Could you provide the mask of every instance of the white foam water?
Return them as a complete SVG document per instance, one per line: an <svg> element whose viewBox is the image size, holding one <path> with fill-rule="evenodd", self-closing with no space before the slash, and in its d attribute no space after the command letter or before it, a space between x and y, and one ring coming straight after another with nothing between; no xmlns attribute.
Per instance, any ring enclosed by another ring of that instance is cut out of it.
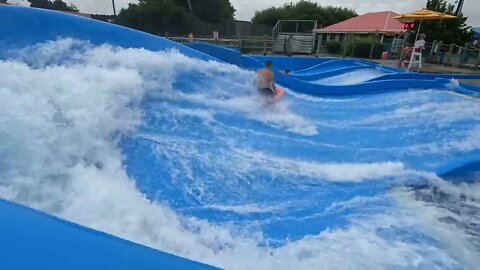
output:
<svg viewBox="0 0 480 270"><path fill-rule="evenodd" d="M361 70L357 70L334 76L329 77L312 82L321 85L330 85L334 86L351 85L362 83L386 75L383 71L375 69L370 69L366 70L362 69Z"/></svg>
<svg viewBox="0 0 480 270"><path fill-rule="evenodd" d="M218 224L178 214L160 201L151 201L136 188L135 180L127 176L118 142L122 135L135 134L142 123L143 113L139 104L146 97L159 97L197 102L208 109L184 110L180 113L200 115L205 121L212 121L216 107L278 129L287 129L296 134L309 137L318 131L312 121L294 113L287 106L279 109L288 116L279 120L274 112L264 111L255 104L254 87L246 82L253 80L254 74L229 65L190 59L176 52L152 52L140 49L121 49L106 45L97 47L83 42L68 39L38 45L23 51L11 60L0 61L0 172L0 197L30 206L78 223L165 251L229 269L456 269L475 268L478 264L478 250L470 243L471 239L464 231L445 225L438 220L438 208L413 199L411 190L401 190L391 195L386 194L384 199L393 201L394 206L384 213L351 217L349 226L330 230L276 247L258 245L265 240L261 232L253 233L229 224ZM293 173L300 165L302 173L341 182L386 177L403 177L405 166L398 162L350 164L320 164L276 158L272 169ZM206 78L189 93L181 93L175 90L176 77L183 72L198 74ZM233 207L214 205L210 207L242 213L262 212L258 205ZM400 238L402 229L428 235L433 241L417 241ZM238 91L234 93L224 91L225 82L233 84ZM262 153L256 153L255 162L262 159ZM356 199L347 204L361 203L362 199ZM430 214L426 216L418 213L418 209ZM248 159L253 154L239 153ZM267 211L278 211L274 206ZM334 205L332 209L345 206ZM428 232L433 229L433 236Z"/></svg>

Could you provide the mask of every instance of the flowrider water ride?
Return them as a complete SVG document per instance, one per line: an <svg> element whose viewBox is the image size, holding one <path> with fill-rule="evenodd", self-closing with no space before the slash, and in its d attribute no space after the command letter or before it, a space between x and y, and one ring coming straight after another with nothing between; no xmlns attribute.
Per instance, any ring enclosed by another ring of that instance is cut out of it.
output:
<svg viewBox="0 0 480 270"><path fill-rule="evenodd" d="M10 6L0 7L0 269L386 269L477 269L480 264L480 187L478 175L480 156L480 105L477 87L456 81L468 75L430 75L405 72L351 59L339 59L261 56L245 56L235 51L203 43L180 44L155 36L114 25L58 12ZM266 105L255 86L256 71L267 60L272 61L277 83L284 91L283 99Z"/></svg>

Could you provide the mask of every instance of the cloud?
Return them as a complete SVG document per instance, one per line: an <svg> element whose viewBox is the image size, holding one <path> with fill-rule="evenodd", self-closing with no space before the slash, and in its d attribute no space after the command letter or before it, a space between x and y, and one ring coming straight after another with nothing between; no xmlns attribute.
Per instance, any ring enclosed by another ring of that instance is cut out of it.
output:
<svg viewBox="0 0 480 270"><path fill-rule="evenodd" d="M24 0L8 0L7 3L20 6L30 6L30 3L28 1Z"/></svg>
<svg viewBox="0 0 480 270"><path fill-rule="evenodd" d="M341 6L354 9L360 14L376 11L385 11L389 10L401 13L417 10L425 7L426 1L418 0L389 1L365 0L345 0L341 1L335 0L324 0L319 3L325 5ZM295 2L299 1L277 0L266 0L262 1L250 0L230 0L237 10L236 19L246 20L250 20L253 16L256 10L259 10L273 6L280 6L286 3ZM477 11L480 10L480 1L466 1L463 10L465 14L469 19L468 24L475 26L480 26L480 18L477 14ZM448 1L453 4L454 0Z"/></svg>
<svg viewBox="0 0 480 270"><path fill-rule="evenodd" d="M66 2L72 3L83 12L97 14L113 14L112 0L62 0ZM115 3L117 11L118 12L123 8L128 6L128 3L135 3L139 1L125 0L115 0Z"/></svg>

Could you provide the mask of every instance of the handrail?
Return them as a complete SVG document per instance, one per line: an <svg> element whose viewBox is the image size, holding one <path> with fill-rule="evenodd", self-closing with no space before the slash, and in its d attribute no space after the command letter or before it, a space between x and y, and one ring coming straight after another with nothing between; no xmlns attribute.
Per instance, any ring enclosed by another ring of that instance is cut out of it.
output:
<svg viewBox="0 0 480 270"><path fill-rule="evenodd" d="M222 46L227 48L231 48L238 49L243 53L251 53L266 54L273 51L273 40L268 37L250 38L224 39L202 38L195 38L192 40L188 38L184 37L167 37L173 41L182 43L201 42L213 44Z"/></svg>
<svg viewBox="0 0 480 270"><path fill-rule="evenodd" d="M273 40L276 36L277 31L278 33L277 29L280 23L280 19L275 25L272 31L272 38Z"/></svg>

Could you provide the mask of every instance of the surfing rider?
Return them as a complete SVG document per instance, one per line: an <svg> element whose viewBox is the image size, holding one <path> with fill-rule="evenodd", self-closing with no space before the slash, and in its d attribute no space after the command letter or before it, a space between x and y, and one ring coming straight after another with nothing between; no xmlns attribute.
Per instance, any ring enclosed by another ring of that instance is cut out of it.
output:
<svg viewBox="0 0 480 270"><path fill-rule="evenodd" d="M269 59L265 63L265 68L262 69L257 72L257 88L261 94L269 96L275 96L276 94L276 88L274 80L274 74L271 70L272 63Z"/></svg>

